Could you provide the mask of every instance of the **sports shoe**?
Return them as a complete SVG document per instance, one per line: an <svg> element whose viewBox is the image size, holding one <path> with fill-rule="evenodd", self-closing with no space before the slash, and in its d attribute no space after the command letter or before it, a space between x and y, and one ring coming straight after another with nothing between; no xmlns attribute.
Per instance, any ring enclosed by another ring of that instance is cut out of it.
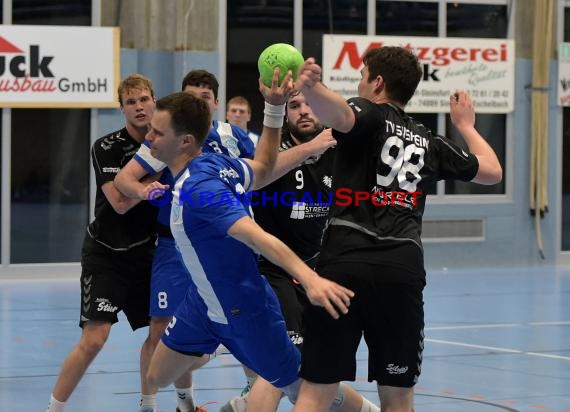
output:
<svg viewBox="0 0 570 412"><path fill-rule="evenodd" d="M219 412L245 412L246 410L246 398L244 397L239 396L233 398L224 405L222 407Z"/></svg>

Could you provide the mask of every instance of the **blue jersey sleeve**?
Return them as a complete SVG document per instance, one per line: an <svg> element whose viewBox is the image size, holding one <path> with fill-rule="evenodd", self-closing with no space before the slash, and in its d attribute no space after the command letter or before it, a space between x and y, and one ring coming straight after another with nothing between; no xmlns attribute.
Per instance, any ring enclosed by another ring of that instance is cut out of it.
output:
<svg viewBox="0 0 570 412"><path fill-rule="evenodd" d="M154 174L159 172L166 168L166 164L163 162L153 157L150 151L150 143L146 140L145 140L133 158L150 174Z"/></svg>
<svg viewBox="0 0 570 412"><path fill-rule="evenodd" d="M223 122L214 121L213 126L208 135L203 147L203 152L218 153L222 153L234 158L253 158L255 150L255 147L252 141L246 132L236 126Z"/></svg>

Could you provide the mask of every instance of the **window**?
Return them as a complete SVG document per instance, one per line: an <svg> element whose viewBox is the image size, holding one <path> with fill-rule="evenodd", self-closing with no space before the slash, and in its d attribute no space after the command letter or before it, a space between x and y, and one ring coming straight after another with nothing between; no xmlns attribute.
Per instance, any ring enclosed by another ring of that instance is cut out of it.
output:
<svg viewBox="0 0 570 412"><path fill-rule="evenodd" d="M322 60L322 34L365 34L372 30L377 36L422 36L437 37L444 32L450 37L489 38L507 38L509 17L508 0L501 4L493 4L501 1L474 3L439 0L427 1L387 0L340 0L336 1L304 0L302 4L303 10L303 54ZM281 1L275 0L255 1L228 1L228 88L227 98L240 93L252 99L254 130L261 130L262 102L254 85L258 74L254 63L264 47L275 42L292 42L294 22L293 1ZM432 184L427 193L444 195L500 195L506 193L506 150L507 116L503 114L477 114L477 126L482 134L496 151L504 171L503 182L493 186L484 186L458 182L448 182L440 185ZM464 144L452 126L448 114L408 113L436 133L448 136ZM368 1L374 2L376 9L375 27L368 31ZM444 27L440 27L440 4L445 4L446 18Z"/></svg>
<svg viewBox="0 0 570 412"><path fill-rule="evenodd" d="M447 3L447 37L496 38L507 38L507 9L506 5L494 5ZM445 194L502 194L506 193L505 185L507 169L505 148L506 144L506 114L477 114L476 121L476 127L481 134L494 149L503 168L503 179L501 183L491 186L476 185L457 181L446 181L445 186ZM449 115L446 115L446 124L447 136L455 140L465 147L463 141L452 126ZM477 96L472 96L475 100Z"/></svg>
<svg viewBox="0 0 570 412"><path fill-rule="evenodd" d="M367 4L366 0L340 0L334 2L334 8L332 2L314 1L303 1L303 55L306 57L315 57L319 63L322 61L322 38L323 34L366 34L367 10Z"/></svg>
<svg viewBox="0 0 570 412"><path fill-rule="evenodd" d="M447 37L454 37L494 38L503 38L507 37L508 23L507 9L506 5L460 4L462 3L447 3Z"/></svg>
<svg viewBox="0 0 570 412"><path fill-rule="evenodd" d="M570 159L570 107L563 107L562 139L563 150L562 157L563 161L562 168L562 210L561 214L562 218L562 235L561 250L566 251L570 251Z"/></svg>
<svg viewBox="0 0 570 412"><path fill-rule="evenodd" d="M90 109L12 109L11 144L12 150L11 181L11 263L76 262L80 260L80 248L88 221L90 161L89 157L90 135ZM13 0L13 24L40 25L91 25L91 0Z"/></svg>
<svg viewBox="0 0 570 412"><path fill-rule="evenodd" d="M227 27L227 100L239 94L247 98L252 108L252 119L249 125L250 129L257 133L261 133L264 101L257 87L259 75L257 64L258 57L265 48L273 43L286 43L293 44L293 1L279 0L237 0L228 2ZM217 109L225 114L225 106Z"/></svg>
<svg viewBox="0 0 570 412"><path fill-rule="evenodd" d="M376 35L388 35L427 36L438 37L438 4L429 2L403 1L392 1L376 0Z"/></svg>
<svg viewBox="0 0 570 412"><path fill-rule="evenodd" d="M561 251L570 251L570 159L570 107L563 107L562 112L562 180L561 197L562 201L561 208L562 223L561 238ZM570 7L564 7L564 42L570 42Z"/></svg>
<svg viewBox="0 0 570 412"><path fill-rule="evenodd" d="M34 25L91 25L91 0L13 0L13 24Z"/></svg>
<svg viewBox="0 0 570 412"><path fill-rule="evenodd" d="M70 262L80 261L80 248L88 221L89 208L89 173L90 169L89 148L90 144L89 131L90 110L62 109L45 110L41 109L12 109L12 126L11 245L11 263Z"/></svg>

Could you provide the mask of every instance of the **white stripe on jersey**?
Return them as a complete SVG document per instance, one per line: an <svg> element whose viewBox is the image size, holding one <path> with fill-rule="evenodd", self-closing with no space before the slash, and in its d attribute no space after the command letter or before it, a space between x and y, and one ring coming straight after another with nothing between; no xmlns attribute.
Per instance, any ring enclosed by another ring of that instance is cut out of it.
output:
<svg viewBox="0 0 570 412"><path fill-rule="evenodd" d="M247 133L249 138L251 139L254 145L256 148L259 141L260 135L251 131L248 131Z"/></svg>
<svg viewBox="0 0 570 412"><path fill-rule="evenodd" d="M228 320L225 316L222 306L215 293L207 277L204 269L190 240L185 232L183 222L183 206L179 204L179 197L180 191L185 180L191 175L187 168L176 182L172 195L172 205L170 221L170 227L178 249L182 257L184 263L190 274L193 281L196 285L199 294L202 298L207 307L207 314L210 320L219 323L228 324Z"/></svg>
<svg viewBox="0 0 570 412"><path fill-rule="evenodd" d="M233 131L229 123L219 122L216 130L219 135L220 139L220 143L227 149L230 156L236 158L240 158L241 154L237 144L239 140L233 135Z"/></svg>
<svg viewBox="0 0 570 412"><path fill-rule="evenodd" d="M243 186L245 191L247 191L250 189L252 182L252 177L250 171L250 169L244 160L240 159L238 159L242 167L243 173L243 181L244 179Z"/></svg>
<svg viewBox="0 0 570 412"><path fill-rule="evenodd" d="M135 156L138 157L153 169L154 173L158 173L167 167L165 163L153 157L151 154L150 148L144 143L148 143L145 141L140 147Z"/></svg>

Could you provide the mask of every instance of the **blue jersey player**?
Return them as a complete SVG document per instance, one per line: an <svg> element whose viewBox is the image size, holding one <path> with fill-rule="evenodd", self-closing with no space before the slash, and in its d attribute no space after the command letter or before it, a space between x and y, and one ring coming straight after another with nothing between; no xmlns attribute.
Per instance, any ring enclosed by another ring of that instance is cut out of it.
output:
<svg viewBox="0 0 570 412"><path fill-rule="evenodd" d="M172 175L166 168L166 164L152 157L148 142L145 142L115 182L118 188L126 194L143 199L149 199L160 207L158 217L158 242L152 269L150 303L151 328L150 335L154 348L187 290L189 282L187 271L175 251L175 244L169 227L170 211L170 189L174 184ZM204 152L223 153L233 157L253 157L254 145L245 132L238 127L223 122L213 121L210 128L203 148ZM206 101L212 114L217 108L218 82L214 75L204 70L193 70L186 75L182 83L182 91L196 94ZM192 377L190 373L181 375L174 383L177 392L178 404L177 412L188 412L201 409L194 407L192 388ZM148 174L153 174L163 172L159 183L149 188L138 184L139 179ZM151 392L142 396L152 397L149 403L153 408L141 408L141 412L153 412L156 408L156 387Z"/></svg>
<svg viewBox="0 0 570 412"><path fill-rule="evenodd" d="M233 159L223 155L203 154L201 126L208 110L201 100L181 92L161 99L148 136L153 156L166 162L177 181L171 215L171 228L182 258L192 277L192 284L156 349L147 378L158 386L165 386L186 370L198 368L209 359L208 355L222 342L237 358L264 378L257 380L248 399L248 408L258 411L273 410L282 392L264 392L270 382L287 393L293 391L298 379L299 354L288 336L275 294L258 271L255 250L283 267L299 280L306 289L310 302L324 307L335 318L341 312L346 313L352 293L332 282L325 282L280 241L262 230L252 219L244 192L268 183L276 156L286 97L287 86L278 87L276 75L272 87L259 86L271 104L266 104L265 126L255 160ZM355 391L357 401L362 405L362 399Z"/></svg>
<svg viewBox="0 0 570 412"><path fill-rule="evenodd" d="M173 178L165 163L153 157L150 148L150 144L147 140L141 147L133 159L121 171L115 180L115 185L128 196L143 199L153 198L154 203L160 205L158 217L158 244L153 263L150 302L151 328L150 337L155 347L186 291L189 281L187 270L179 259L175 249L174 240L169 226L171 189L174 185ZM202 152L221 153L234 157L253 158L253 143L239 127L213 120L202 148ZM217 108L218 81L212 74L203 70L193 70L186 75L182 84L182 90L200 97L207 102L211 115ZM307 158L321 153L335 142L331 141L304 145L288 152L285 156L280 156L278 170L287 170L302 162ZM180 376L174 383L178 397L178 412L194 411L192 388L192 376L188 373ZM159 181L149 187L138 181L146 175L163 172ZM156 404L156 387L145 399L150 398L149 404ZM163 198L155 198L161 194Z"/></svg>

